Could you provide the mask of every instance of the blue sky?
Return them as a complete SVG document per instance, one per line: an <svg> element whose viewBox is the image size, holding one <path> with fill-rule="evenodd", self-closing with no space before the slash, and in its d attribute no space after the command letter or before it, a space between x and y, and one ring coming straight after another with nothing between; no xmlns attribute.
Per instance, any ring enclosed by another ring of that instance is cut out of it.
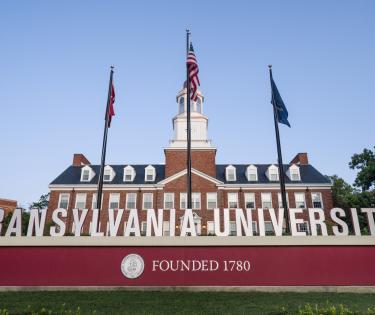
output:
<svg viewBox="0 0 375 315"><path fill-rule="evenodd" d="M347 167L352 154L374 146L375 118L374 100L375 44L373 38L375 1L193 1L188 9L185 1L0 1L0 38L1 42L0 75L0 197L13 198L25 205L48 191L48 184L71 163L73 153L82 152L93 163L99 163L101 150L103 117L107 94L109 66L115 65L116 113L109 135L107 161L113 164L138 163L164 163L163 149L173 135L171 119L178 112L174 97L183 83L185 72L185 28L190 28L200 68L201 88L206 98L205 113L209 118L209 135L217 148L217 163L276 163L276 152L267 64L273 63L274 78L289 112L290 129L284 126L280 127L284 161L289 162L297 152L308 152L311 163L324 174L337 174L352 183L356 173Z"/></svg>

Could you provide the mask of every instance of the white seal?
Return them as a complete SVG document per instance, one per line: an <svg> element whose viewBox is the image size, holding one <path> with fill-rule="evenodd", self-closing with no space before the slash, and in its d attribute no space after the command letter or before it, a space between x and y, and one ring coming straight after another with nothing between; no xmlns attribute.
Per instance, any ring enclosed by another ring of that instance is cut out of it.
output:
<svg viewBox="0 0 375 315"><path fill-rule="evenodd" d="M121 265L121 270L124 276L130 279L134 279L137 278L143 273L144 269L144 261L140 255L136 254L129 254L122 260Z"/></svg>

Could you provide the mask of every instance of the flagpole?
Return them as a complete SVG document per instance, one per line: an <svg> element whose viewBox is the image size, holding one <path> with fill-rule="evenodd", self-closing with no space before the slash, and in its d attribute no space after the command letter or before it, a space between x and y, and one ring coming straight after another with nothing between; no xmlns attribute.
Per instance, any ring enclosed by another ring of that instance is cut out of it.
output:
<svg viewBox="0 0 375 315"><path fill-rule="evenodd" d="M284 211L284 215L286 224L286 233L289 233L290 229L289 211L287 203L286 195L285 182L285 177L283 165L281 147L279 130L278 123L278 117L277 113L276 104L274 97L272 86L272 79L273 81L272 72L272 65L269 65L269 70L271 86L272 100L274 116L274 121L276 138L278 158L278 162L279 176L281 195L282 199L282 203Z"/></svg>
<svg viewBox="0 0 375 315"><path fill-rule="evenodd" d="M187 209L191 209L192 207L192 181L191 170L192 166L191 151L191 122L190 93L190 89L189 70L189 66L190 65L186 64L187 76L186 80L187 86L186 84L187 90ZM189 50L190 40L189 38L190 34L190 30L186 29L186 56L188 56Z"/></svg>
<svg viewBox="0 0 375 315"><path fill-rule="evenodd" d="M99 228L101 206L102 198L103 182L106 152L107 143L108 127L109 111L111 95L112 83L114 70L113 72L113 66L111 66L110 75L108 94L106 110L105 115L105 120L104 131L102 148L101 163L99 175L99 178L97 194L97 199L96 208L99 209L97 228Z"/></svg>

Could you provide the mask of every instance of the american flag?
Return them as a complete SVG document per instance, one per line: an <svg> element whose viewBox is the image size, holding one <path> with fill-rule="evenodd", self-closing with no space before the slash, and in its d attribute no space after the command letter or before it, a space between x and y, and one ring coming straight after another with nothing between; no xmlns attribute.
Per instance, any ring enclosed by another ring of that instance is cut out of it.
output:
<svg viewBox="0 0 375 315"><path fill-rule="evenodd" d="M199 70L196 57L194 51L192 43L190 43L190 46L189 51L187 57L187 62L188 72L190 84L190 97L193 101L197 101L197 94L198 88L200 84L198 76Z"/></svg>

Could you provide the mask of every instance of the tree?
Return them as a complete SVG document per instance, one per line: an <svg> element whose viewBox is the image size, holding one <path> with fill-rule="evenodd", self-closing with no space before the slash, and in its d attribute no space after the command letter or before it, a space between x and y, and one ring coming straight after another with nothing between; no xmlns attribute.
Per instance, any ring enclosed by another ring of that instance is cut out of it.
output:
<svg viewBox="0 0 375 315"><path fill-rule="evenodd" d="M349 164L350 168L359 170L356 178L354 184L354 186L358 187L362 189L362 191L367 191L375 187L375 146L374 151L365 148L362 153L358 154L354 154L351 158L351 162Z"/></svg>
<svg viewBox="0 0 375 315"><path fill-rule="evenodd" d="M48 207L50 193L46 193L48 194L41 195L41 196L38 201L34 202L30 205L29 209L40 209L38 210L44 209Z"/></svg>

